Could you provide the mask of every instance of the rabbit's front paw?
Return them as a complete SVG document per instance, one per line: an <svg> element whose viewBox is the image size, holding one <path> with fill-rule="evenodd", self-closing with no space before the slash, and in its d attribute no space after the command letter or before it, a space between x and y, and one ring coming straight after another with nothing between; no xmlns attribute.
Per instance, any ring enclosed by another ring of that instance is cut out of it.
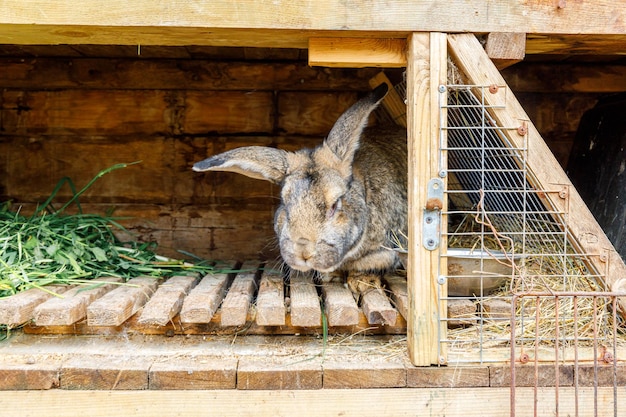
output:
<svg viewBox="0 0 626 417"><path fill-rule="evenodd" d="M350 290L356 295L362 294L368 292L372 290L381 288L381 280L380 275L376 274L359 272L350 272L347 278L347 285Z"/></svg>

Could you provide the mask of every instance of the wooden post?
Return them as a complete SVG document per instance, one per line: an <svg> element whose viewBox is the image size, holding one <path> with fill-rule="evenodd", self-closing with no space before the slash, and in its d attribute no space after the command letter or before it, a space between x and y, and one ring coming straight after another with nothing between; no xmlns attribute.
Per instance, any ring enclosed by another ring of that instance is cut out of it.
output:
<svg viewBox="0 0 626 417"><path fill-rule="evenodd" d="M410 307L408 320L407 335L410 360L415 366L427 366L445 361L440 355L438 335L440 308L438 304L437 287L438 250L427 250L423 244L423 226L424 210L427 197L427 184L433 178L439 178L438 86L446 82L446 68L447 56L446 35L439 33L413 33L408 40L407 69L407 109L409 164L408 194L409 228L408 289Z"/></svg>

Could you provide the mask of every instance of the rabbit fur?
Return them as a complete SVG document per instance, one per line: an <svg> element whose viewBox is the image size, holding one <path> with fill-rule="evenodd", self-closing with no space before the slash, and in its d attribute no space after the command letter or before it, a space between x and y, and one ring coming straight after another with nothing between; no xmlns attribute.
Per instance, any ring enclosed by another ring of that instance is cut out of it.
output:
<svg viewBox="0 0 626 417"><path fill-rule="evenodd" d="M193 171L229 171L281 185L281 200L275 214L274 226L283 260L292 269L300 271L317 271L322 281L345 279L349 288L356 293L380 287L382 274L398 266L399 260L395 251L390 249L394 235L406 235L407 223L407 153L406 130L402 128L365 128L369 116L387 93L388 85L382 84L354 104L339 117L324 142L316 148L290 152L274 148L255 146L237 148L211 157L195 164Z"/></svg>

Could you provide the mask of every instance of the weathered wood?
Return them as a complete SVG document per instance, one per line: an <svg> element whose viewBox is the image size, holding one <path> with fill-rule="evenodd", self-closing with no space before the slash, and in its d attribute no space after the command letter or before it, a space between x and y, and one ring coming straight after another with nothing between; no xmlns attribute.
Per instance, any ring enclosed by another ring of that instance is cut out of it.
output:
<svg viewBox="0 0 626 417"><path fill-rule="evenodd" d="M167 391L151 390L126 392L118 391L77 391L61 390L15 391L0 397L0 405L6 417L20 417L26 415L54 415L60 417L87 415L95 417L105 417L118 414L120 410L132 410L136 417L180 414L182 409L189 416L205 415L208 410L217 415L301 415L304 408L314 410L316 415L322 417L336 416L339 409L343 415L363 417L432 415L444 415L448 417L485 417L485 406L492 416L510 416L510 387L482 388L445 388L353 389L348 392L344 389L255 391L245 390L194 390ZM516 388L516 417L530 417L534 415L532 405L535 399L544 415L553 415L557 402L560 415L576 415L575 398L578 398L579 415L594 415L609 416L614 414L614 406L619 410L626 409L626 387L618 385L616 393L617 405L613 403L613 387L604 387L594 391L594 387L584 387L577 390L572 387L560 387L557 400L554 389L542 389L535 393L534 388ZM479 404L484 406L467 406Z"/></svg>
<svg viewBox="0 0 626 417"><path fill-rule="evenodd" d="M312 93L292 92L281 92L278 98L278 128L289 134L312 135L326 136L339 116L351 105L358 99L356 93L348 92L337 93L317 92Z"/></svg>
<svg viewBox="0 0 626 417"><path fill-rule="evenodd" d="M27 90L62 89L131 90L145 89L168 90L228 90L232 91L261 90L293 90L296 85L298 90L350 90L363 91L368 89L367 79L379 71L373 68L365 69L314 69L299 61L289 62L254 62L250 61L218 62L205 59L137 59L135 55L125 59L115 59L113 51L102 53L103 58L59 59L42 57L32 58L30 53L27 59L0 58L0 67L4 69L0 74L0 87Z"/></svg>
<svg viewBox="0 0 626 417"><path fill-rule="evenodd" d="M495 64L497 68L501 70L523 60L525 56L526 42L526 34L518 32L492 32L487 35L485 46L485 50L487 54Z"/></svg>
<svg viewBox="0 0 626 417"><path fill-rule="evenodd" d="M447 326L450 327L455 327L476 324L478 319L476 312L476 306L472 300L464 299L449 299L447 302L447 319L448 317Z"/></svg>
<svg viewBox="0 0 626 417"><path fill-rule="evenodd" d="M70 359L62 365L60 372L60 388L68 390L143 390L148 389L148 372L154 360L153 358L137 356L126 357L122 355L86 356L81 355Z"/></svg>
<svg viewBox="0 0 626 417"><path fill-rule="evenodd" d="M310 360L295 360L290 356L280 358L276 357L267 356L265 357L245 357L240 359L237 372L237 390L318 390L322 388L322 377L323 373L320 359L310 358Z"/></svg>
<svg viewBox="0 0 626 417"><path fill-rule="evenodd" d="M410 310L407 331L409 354L412 363L417 366L426 366L441 362L438 337L445 338L446 328L436 320L445 310L444 305L439 305L437 289L437 268L439 261L437 251L427 250L422 243L423 235L423 213L424 205L427 200L427 185L430 180L438 177L439 169L438 164L439 128L438 107L439 99L438 86L447 83L447 51L445 34L432 33L430 34L413 34L409 39L407 74L407 108L409 161L408 204L409 211L407 285L409 296ZM446 221L444 217L441 227L441 235L445 234Z"/></svg>
<svg viewBox="0 0 626 417"><path fill-rule="evenodd" d="M324 305L324 312L327 316L328 326L349 326L357 324L359 320L359 309L350 290L341 283L335 281L322 284L322 289Z"/></svg>
<svg viewBox="0 0 626 417"><path fill-rule="evenodd" d="M208 274L195 286L184 300L180 313L180 321L183 323L209 323L222 301L227 288L234 278L234 274Z"/></svg>
<svg viewBox="0 0 626 417"><path fill-rule="evenodd" d="M220 357L204 357L200 356L192 359L184 358L178 358L165 361L157 361L150 367L149 374L149 389L154 390L187 390L232 389L236 388L238 360L236 358Z"/></svg>
<svg viewBox="0 0 626 417"><path fill-rule="evenodd" d="M44 363L11 363L0 363L2 378L0 378L0 390L6 391L13 390L46 390L60 387L60 377L61 361L48 358Z"/></svg>
<svg viewBox="0 0 626 417"><path fill-rule="evenodd" d="M563 226L568 228L573 244L580 253L589 254L585 258L591 263L591 267L603 275L603 286L610 290L613 283L626 275L626 265L604 233L565 173L556 160L521 106L513 94L485 94L486 105L503 107L497 108L493 107L493 116L499 126L519 126L522 120L527 122L527 138L503 129L503 131L515 147L527 147L526 165L531 175L528 179L537 190L552 190L556 192L545 192L546 197L554 207L562 207L563 203L557 191L567 188L567 204L569 223ZM476 85L507 85L500 73L490 61L475 36L458 34L448 37L451 52L459 68L467 77L469 83ZM626 307L620 303L622 312L626 312Z"/></svg>
<svg viewBox="0 0 626 417"><path fill-rule="evenodd" d="M597 64L591 62L578 64L558 63L532 63L528 62L516 65L503 71L502 75L514 93L532 92L546 94L548 98L559 99L553 96L548 93L614 93L623 92L626 88L626 72L623 65ZM572 115L568 115L568 119L572 119L569 123L578 123L581 115ZM534 109L525 106L526 111L532 116ZM544 122L539 119L533 118L534 123ZM542 103L534 105L538 107L543 107ZM555 112L561 116L562 112Z"/></svg>
<svg viewBox="0 0 626 417"><path fill-rule="evenodd" d="M65 89L56 91L18 91L10 90L2 92L1 108L4 130L19 134L50 134L54 135L71 134L99 135L106 131L108 135L120 135L137 134L148 135L166 133L205 134L209 132L236 133L271 132L274 124L272 113L274 95L270 92L204 91L170 92L155 90L73 90Z"/></svg>
<svg viewBox="0 0 626 417"><path fill-rule="evenodd" d="M390 388L405 387L407 384L407 370L401 359L381 361L377 358L370 359L366 358L361 358L358 360L342 357L336 358L329 358L324 361L323 366L324 389L347 389L370 388Z"/></svg>
<svg viewBox="0 0 626 417"><path fill-rule="evenodd" d="M43 290L38 288L33 288L5 298L0 299L0 324L4 324L10 327L18 326L32 319L34 310L37 306L55 295L62 294L70 288L70 286L54 285L45 286Z"/></svg>
<svg viewBox="0 0 626 417"><path fill-rule="evenodd" d="M247 321L249 308L257 288L257 272L245 273L239 272L235 278L228 292L221 305L221 326L243 326Z"/></svg>
<svg viewBox="0 0 626 417"><path fill-rule="evenodd" d="M383 67L387 68L402 67L406 66L406 42L401 39L334 38L310 38L308 48L309 65L314 66L359 68L366 67Z"/></svg>
<svg viewBox="0 0 626 417"><path fill-rule="evenodd" d="M438 387L462 388L465 387L490 387L490 377L489 368L485 367L464 367L451 366L449 367L407 367L407 386L423 388Z"/></svg>
<svg viewBox="0 0 626 417"><path fill-rule="evenodd" d="M387 285L390 292L390 296L392 300L395 307L402 316L406 319L409 315L409 306L407 285L407 281L405 277L395 276L386 276L384 279Z"/></svg>
<svg viewBox="0 0 626 417"><path fill-rule="evenodd" d="M286 309L284 299L284 284L282 275L274 273L264 273L259 285L259 289L256 302L256 324L263 326L281 326L285 324Z"/></svg>
<svg viewBox="0 0 626 417"><path fill-rule="evenodd" d="M87 311L87 321L90 326L118 326L133 315L144 305L155 290L158 284L158 279L150 277L138 277L130 280L124 285L113 290L108 293L88 306Z"/></svg>
<svg viewBox="0 0 626 417"><path fill-rule="evenodd" d="M0 20L1 33L0 44L71 44L134 45L140 55L139 45L207 45L279 47L306 48L308 38L325 36L390 37L402 38L411 32L433 31L450 32L514 32L523 27L530 32L541 34L575 34L624 34L625 11L614 2L599 1L567 2L562 5L515 2L484 2L478 1L455 3L452 8L449 4L434 2L395 2L373 1L368 7L355 10L354 5L337 0L307 1L287 5L282 3L251 3L244 9L238 8L229 0L212 1L210 6L194 3L154 2L146 0L131 4L120 0L108 1L106 11L99 4L87 2L79 7L72 1L64 0L51 3L31 1L25 3L7 4Z"/></svg>
<svg viewBox="0 0 626 417"><path fill-rule="evenodd" d="M395 325L397 317L397 310L391 306L388 298L381 289L373 289L361 294L361 307L367 319L369 324Z"/></svg>
<svg viewBox="0 0 626 417"><path fill-rule="evenodd" d="M321 325L321 309L319 297L314 284L312 278L297 274L292 274L290 278L290 315L292 325L300 327L317 327Z"/></svg>
<svg viewBox="0 0 626 417"><path fill-rule="evenodd" d="M173 319L180 311L185 297L197 280L197 276L175 276L168 279L166 282L162 283L144 307L137 321L141 324L163 326Z"/></svg>
<svg viewBox="0 0 626 417"><path fill-rule="evenodd" d="M115 284L121 282L121 278L115 277L94 278L90 283L70 289L63 294L63 298L51 298L38 306L34 310L34 324L38 326L65 325L69 325L86 318L88 305L93 301L114 288ZM88 289L93 286L94 288Z"/></svg>

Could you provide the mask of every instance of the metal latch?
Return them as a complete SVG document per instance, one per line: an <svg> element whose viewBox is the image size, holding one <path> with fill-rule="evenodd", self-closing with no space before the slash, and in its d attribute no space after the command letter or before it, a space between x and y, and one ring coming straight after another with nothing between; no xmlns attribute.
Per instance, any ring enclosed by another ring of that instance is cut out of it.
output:
<svg viewBox="0 0 626 417"><path fill-rule="evenodd" d="M441 218L440 213L443 208L444 188L443 180L438 178L433 178L428 182L427 195L427 200L424 208L423 223L423 244L426 249L431 251L438 248L440 241L440 224Z"/></svg>

